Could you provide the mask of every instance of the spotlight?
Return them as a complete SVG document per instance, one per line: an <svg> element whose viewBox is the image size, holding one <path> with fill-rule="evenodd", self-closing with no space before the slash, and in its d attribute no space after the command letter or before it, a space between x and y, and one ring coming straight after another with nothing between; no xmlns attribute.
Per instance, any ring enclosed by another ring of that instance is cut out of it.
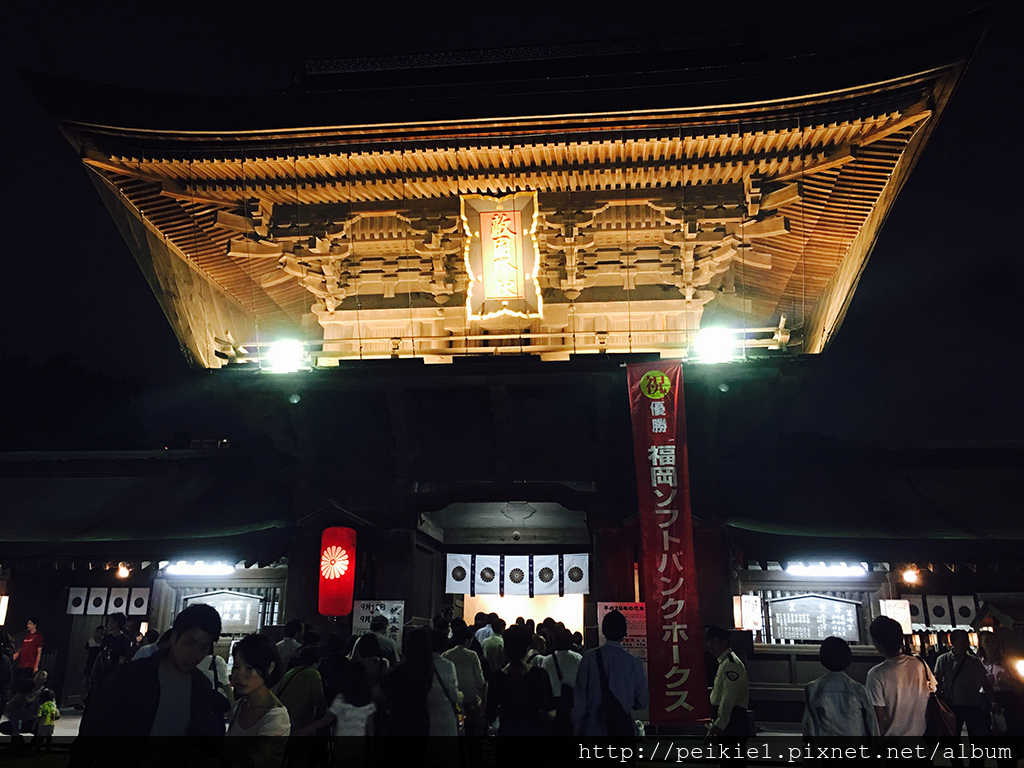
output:
<svg viewBox="0 0 1024 768"><path fill-rule="evenodd" d="M123 579L127 578L130 574L131 570L124 562L120 562L117 569L116 574L117 578Z"/></svg>
<svg viewBox="0 0 1024 768"><path fill-rule="evenodd" d="M908 568L902 572L902 578L905 583L909 585L917 584L920 577L919 571L915 568Z"/></svg>
<svg viewBox="0 0 1024 768"><path fill-rule="evenodd" d="M261 357L263 364L263 370L274 373L288 373L295 372L304 367L306 360L304 345L299 340L283 340L272 343L267 353Z"/></svg>
<svg viewBox="0 0 1024 768"><path fill-rule="evenodd" d="M727 328L721 327L708 327L700 330L697 334L693 345L696 352L702 362L712 363L726 361L733 357L737 342L734 332Z"/></svg>

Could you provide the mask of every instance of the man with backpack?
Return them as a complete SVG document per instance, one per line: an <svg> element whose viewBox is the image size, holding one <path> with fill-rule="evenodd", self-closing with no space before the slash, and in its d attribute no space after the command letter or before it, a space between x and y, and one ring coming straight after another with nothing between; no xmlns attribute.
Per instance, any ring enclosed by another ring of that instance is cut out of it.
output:
<svg viewBox="0 0 1024 768"><path fill-rule="evenodd" d="M604 616L601 629L606 641L603 646L586 654L581 661L576 680L572 718L574 730L579 737L633 738L638 732L631 711L647 708L649 700L648 685L642 663L622 646L621 641L627 630L626 618L615 609Z"/></svg>

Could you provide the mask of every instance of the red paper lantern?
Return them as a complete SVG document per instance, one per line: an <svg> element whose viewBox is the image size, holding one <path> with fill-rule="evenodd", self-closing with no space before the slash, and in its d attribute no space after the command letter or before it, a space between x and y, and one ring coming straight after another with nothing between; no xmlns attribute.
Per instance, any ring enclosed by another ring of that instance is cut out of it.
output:
<svg viewBox="0 0 1024 768"><path fill-rule="evenodd" d="M332 527L323 531L320 550L319 613L326 616L344 616L352 613L355 567L356 545L356 533L352 528Z"/></svg>

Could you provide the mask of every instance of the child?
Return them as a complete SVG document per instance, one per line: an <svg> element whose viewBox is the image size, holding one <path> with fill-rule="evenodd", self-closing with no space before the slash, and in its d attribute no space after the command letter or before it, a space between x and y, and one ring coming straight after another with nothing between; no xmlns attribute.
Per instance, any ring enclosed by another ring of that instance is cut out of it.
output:
<svg viewBox="0 0 1024 768"><path fill-rule="evenodd" d="M45 687L40 694L40 703L37 713L37 729L33 744L44 746L46 751L50 753L55 722L60 718L60 714L55 703L55 695L53 690Z"/></svg>

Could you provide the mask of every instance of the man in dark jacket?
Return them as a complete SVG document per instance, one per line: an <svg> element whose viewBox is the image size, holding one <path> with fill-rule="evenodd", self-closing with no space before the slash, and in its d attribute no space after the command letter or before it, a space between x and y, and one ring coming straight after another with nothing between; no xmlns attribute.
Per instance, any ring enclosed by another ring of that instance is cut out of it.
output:
<svg viewBox="0 0 1024 768"><path fill-rule="evenodd" d="M111 681L100 700L86 711L72 753L71 767L90 766L109 756L109 750L116 749L120 755L132 755L145 765L180 765L187 762L187 753L217 751L224 732L224 714L228 704L196 666L211 650L221 631L220 615L212 606L197 604L184 609L174 620L168 648L150 657L122 667Z"/></svg>

